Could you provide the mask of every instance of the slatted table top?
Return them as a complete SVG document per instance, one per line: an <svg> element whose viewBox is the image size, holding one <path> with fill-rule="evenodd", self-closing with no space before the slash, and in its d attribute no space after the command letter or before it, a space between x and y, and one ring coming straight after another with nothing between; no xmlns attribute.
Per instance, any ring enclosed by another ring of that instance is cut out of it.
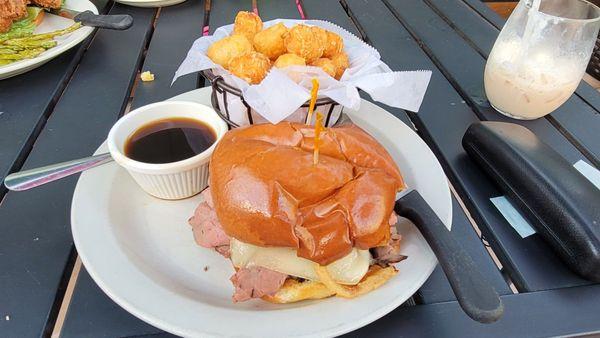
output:
<svg viewBox="0 0 600 338"><path fill-rule="evenodd" d="M453 234L474 259L478 268L499 291L505 306L505 316L495 324L483 325L470 320L461 310L444 275L438 267L426 283L411 300L386 316L348 336L464 337L473 336L499 337L576 335L600 332L600 287L573 274L537 235L522 239L498 212L489 199L503 194L467 156L461 145L461 139L469 124L480 120L510 121L528 127L572 163L583 160L596 167L600 166L600 95L583 81L572 97L551 116L533 121L510 120L493 111L484 94L483 73L486 59L504 21L479 0L212 0L190 0L178 5L158 9L130 7L104 0L92 0L102 13L133 15L136 24L124 32L98 31L81 45L40 68L20 76L0 81L0 175L3 179L10 172L90 155L103 140L112 125L120 116L137 107L206 85L200 76L185 76L170 86L172 76L194 40L208 27L210 32L223 25L231 23L239 10L257 9L264 21L276 18L300 18L328 20L347 29L378 49L383 59L395 70L430 69L434 73L419 114L396 109L385 108L417 131L438 157L452 186L453 198ZM70 231L70 203L77 178L73 177L29 191L16 193L0 189L0 337L64 336L82 337L170 336L132 316L109 299L95 284L78 259ZM150 70L157 75L155 82L141 83L138 74L143 70Z"/></svg>

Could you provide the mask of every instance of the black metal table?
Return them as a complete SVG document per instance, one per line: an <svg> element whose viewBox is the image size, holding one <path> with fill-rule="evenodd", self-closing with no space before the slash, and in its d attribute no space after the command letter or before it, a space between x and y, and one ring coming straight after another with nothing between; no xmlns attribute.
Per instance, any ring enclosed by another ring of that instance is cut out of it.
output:
<svg viewBox="0 0 600 338"><path fill-rule="evenodd" d="M419 114L387 108L390 112L416 130L432 149L442 164L452 186L454 214L452 232L474 259L478 267L500 293L505 305L505 316L496 323L487 326L470 320L461 310L439 267L410 301L381 319L348 335L361 336L499 337L580 335L600 332L600 287L574 275L536 234L522 240L488 200L502 194L465 154L459 141L471 122L482 120L509 121L490 107L483 90L483 71L486 58L504 21L478 0L302 0L300 11L295 0L257 0L256 6L263 20L302 17L327 20L346 28L377 48L386 62L395 70L429 69L433 71L432 80ZM232 22L237 11L254 9L251 0L191 0L179 5L158 9L133 8L103 0L93 0L101 12L114 14L127 13L135 17L134 27L124 32L98 31L81 45L38 69L17 77L0 81L0 178L14 171L90 155L104 139L111 125L123 114L134 108L204 86L204 82L199 76L185 76L170 87L172 75L194 40L209 26L211 33L217 27ZM55 335L66 337L170 336L129 314L114 303L97 287L77 258L70 231L70 202L77 178L73 177L31 191L15 193L0 189L0 337L25 337ZM600 95L583 82L569 101L548 117L533 121L512 121L528 127L571 162L581 160L600 167ZM138 80L140 70L150 70L157 75L154 82L143 83Z"/></svg>

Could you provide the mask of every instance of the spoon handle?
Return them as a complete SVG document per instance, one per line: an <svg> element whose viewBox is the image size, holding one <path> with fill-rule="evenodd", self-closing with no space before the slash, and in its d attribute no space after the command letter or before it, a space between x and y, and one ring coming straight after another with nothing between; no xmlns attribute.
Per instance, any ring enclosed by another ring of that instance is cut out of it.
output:
<svg viewBox="0 0 600 338"><path fill-rule="evenodd" d="M4 181L5 186L10 190L15 191L21 191L30 189L86 170L112 161L113 159L109 153L102 154L93 156L32 169L14 173L7 176Z"/></svg>

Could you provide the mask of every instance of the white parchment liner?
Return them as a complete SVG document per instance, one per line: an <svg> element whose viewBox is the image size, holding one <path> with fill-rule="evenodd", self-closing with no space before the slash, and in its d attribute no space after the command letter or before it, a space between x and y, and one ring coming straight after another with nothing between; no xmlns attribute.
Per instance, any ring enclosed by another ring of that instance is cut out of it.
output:
<svg viewBox="0 0 600 338"><path fill-rule="evenodd" d="M207 57L206 52L211 44L231 34L233 30L233 24L218 28L213 35L201 37L194 42L185 59L176 72L173 81L184 75L212 68L216 75L221 75L226 82L240 89L245 100L254 110L271 123L276 123L289 118L310 98L311 78L318 78L320 85L319 95L328 97L340 104L351 109L359 109L360 103L359 88L365 91L375 100L391 106L415 112L419 110L431 76L431 71L424 70L412 71L393 71L381 60L379 52L348 31L330 22L318 20L303 20L277 19L263 23L265 28L281 22L289 28L297 24L318 26L338 34L344 39L344 51L348 54L350 65L339 81L331 77L318 67L304 66L293 66L282 69L272 68L260 84L252 85L230 73ZM238 112L241 116L245 115L245 109L242 104L242 111Z"/></svg>

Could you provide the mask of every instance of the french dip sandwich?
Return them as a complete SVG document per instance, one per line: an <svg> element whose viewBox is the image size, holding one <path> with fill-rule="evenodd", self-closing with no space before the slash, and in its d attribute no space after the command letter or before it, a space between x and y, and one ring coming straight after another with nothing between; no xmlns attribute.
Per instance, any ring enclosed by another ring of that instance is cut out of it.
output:
<svg viewBox="0 0 600 338"><path fill-rule="evenodd" d="M231 280L235 288L232 300L236 302L257 298L276 303L285 303L336 296L351 298L364 294L379 287L396 274L393 264L407 257L400 254L400 237L395 230L396 216L393 211L396 193L404 187L402 176L393 159L377 141L357 126L350 124L327 129L320 134L318 163L314 159L315 129L307 125L284 122L276 125L266 124L243 127L229 131L217 145L211 159L209 186L203 193L205 201L200 204L190 220L196 242L203 247L212 248L231 260L236 271Z"/></svg>

